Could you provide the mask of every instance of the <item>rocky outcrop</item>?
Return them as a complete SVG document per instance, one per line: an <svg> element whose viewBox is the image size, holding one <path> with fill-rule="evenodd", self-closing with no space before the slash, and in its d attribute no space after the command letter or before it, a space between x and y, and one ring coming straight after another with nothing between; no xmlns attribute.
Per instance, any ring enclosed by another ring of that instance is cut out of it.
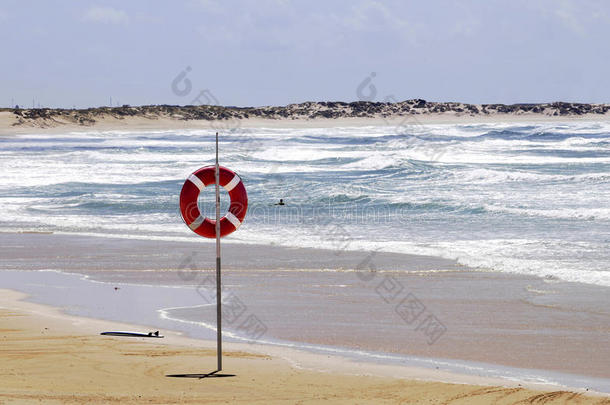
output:
<svg viewBox="0 0 610 405"><path fill-rule="evenodd" d="M136 117L153 120L162 118L187 121L196 120L204 120L209 121L257 118L270 119L313 119L320 118L331 119L356 117L361 118L381 118L414 115L471 116L496 114L503 115L580 116L588 114L603 115L610 111L610 104L593 104L560 102L533 104L469 104L453 102L431 102L421 99L413 99L394 103L361 101L351 102L308 102L277 107L273 106L257 107L229 107L214 105L189 105L185 106L163 105L108 107L81 109L51 109L47 108L29 109L0 109L0 111L11 111L17 118L15 125L55 126L70 123L86 126L94 125L97 120L108 118L120 120L130 117Z"/></svg>

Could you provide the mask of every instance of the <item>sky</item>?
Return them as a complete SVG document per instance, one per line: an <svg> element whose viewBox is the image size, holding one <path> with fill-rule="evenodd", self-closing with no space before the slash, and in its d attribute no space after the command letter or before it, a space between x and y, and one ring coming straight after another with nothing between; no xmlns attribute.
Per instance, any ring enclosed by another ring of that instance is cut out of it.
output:
<svg viewBox="0 0 610 405"><path fill-rule="evenodd" d="M432 101L457 101L473 103L598 102L610 102L610 1L602 0L402 0L373 1L355 0L300 1L278 0L235 1L195 0L173 1L136 0L52 1L0 0L0 34L3 39L0 66L0 107L11 105L78 108L111 105L178 104L216 104L242 106L282 105L308 101L388 101L420 98Z"/></svg>

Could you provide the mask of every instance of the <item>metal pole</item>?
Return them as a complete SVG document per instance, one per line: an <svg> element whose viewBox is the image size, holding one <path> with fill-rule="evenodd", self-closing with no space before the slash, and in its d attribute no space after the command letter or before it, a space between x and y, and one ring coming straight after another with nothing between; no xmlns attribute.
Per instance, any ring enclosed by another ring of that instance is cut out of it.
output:
<svg viewBox="0 0 610 405"><path fill-rule="evenodd" d="M221 262L220 239L220 202L219 179L219 169L218 146L218 132L216 132L216 151L215 174L215 185L216 207L216 222L215 226L216 238L216 283L217 329L217 370L222 371L222 334L221 311Z"/></svg>

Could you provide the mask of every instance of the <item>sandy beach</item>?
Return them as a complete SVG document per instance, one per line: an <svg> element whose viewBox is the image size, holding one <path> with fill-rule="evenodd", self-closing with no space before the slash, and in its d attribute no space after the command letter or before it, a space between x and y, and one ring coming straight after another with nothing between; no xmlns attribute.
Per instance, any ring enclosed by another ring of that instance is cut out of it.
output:
<svg viewBox="0 0 610 405"><path fill-rule="evenodd" d="M513 404L537 403L560 404L609 404L610 399L566 391L544 391L527 389L519 386L507 387L440 383L364 375L357 371L352 373L303 369L277 357L242 350L242 346L226 345L224 374L233 375L225 378L198 378L214 370L215 352L210 342L193 341L173 334L168 335L162 343L143 339L112 338L97 335L102 330L124 330L125 325L66 316L54 309L23 301L24 294L3 290L0 300L0 316L2 328L0 399L2 403L119 403L318 403L324 401L339 403L378 403ZM186 374L184 378L170 376Z"/></svg>
<svg viewBox="0 0 610 405"><path fill-rule="evenodd" d="M4 271L0 276L4 287L29 291L33 296L7 291L2 292L2 355L3 375L0 391L8 403L41 399L62 402L215 402L316 402L326 400L349 403L540 403L608 403L608 398L584 396L588 388L559 387L523 376L512 380L448 367L450 359L470 360L471 368L487 362L508 367L498 375L520 374L509 367L556 370L549 378L561 379L562 373L569 372L583 376L582 387L607 379L606 315L593 312L582 299L603 300L604 290L577 284L552 284L554 290L563 292L550 301L526 290L541 291L546 283L535 278L476 272L440 258L380 253L376 260L379 270L395 276L444 319L449 332L435 345L426 344L425 335L400 327L399 319L368 283L360 285L349 269L363 258L356 252L337 255L330 251L225 244L227 258L225 280L248 306L248 311L261 316L275 340L265 335L260 343L242 343L230 337L234 326L227 324L225 372L237 377L204 380L169 378L167 374L200 374L212 371L216 356L210 334L197 335L197 328L159 320L154 309L167 300L191 305L187 292L213 271L198 266L187 269L197 277L181 277L179 264L195 247L207 249L213 246L62 235L27 233L0 234ZM374 349L397 356L445 359L436 367L413 361L377 361L375 356L352 356L350 350L365 351ZM159 341L102 337L97 333L109 330L159 330L167 337ZM351 285L346 298L316 295L317 305L302 288L320 283ZM291 319L290 313L307 313L313 309L326 312L331 308L345 324L343 332L332 331L334 316L316 326L316 321ZM379 319L372 328L350 315L350 300L369 300L370 312ZM250 305L265 298L265 291L283 291L284 307ZM66 314L40 303L53 302L71 313L96 314L109 320L101 321ZM187 319L213 321L213 314L197 309L194 315L179 314ZM322 351L336 345L351 349L332 354ZM320 273L312 256L326 264L327 271ZM73 275L44 271L50 268L62 268ZM398 268L413 270L405 275L391 271ZM491 321L488 313L504 314ZM306 345L285 345L294 340ZM433 269L446 269L441 273L427 272ZM54 371L63 377L49 377ZM209 384L204 391L197 384ZM94 256L73 253L93 252ZM125 324L110 319L125 319ZM382 335L374 332L387 329Z"/></svg>

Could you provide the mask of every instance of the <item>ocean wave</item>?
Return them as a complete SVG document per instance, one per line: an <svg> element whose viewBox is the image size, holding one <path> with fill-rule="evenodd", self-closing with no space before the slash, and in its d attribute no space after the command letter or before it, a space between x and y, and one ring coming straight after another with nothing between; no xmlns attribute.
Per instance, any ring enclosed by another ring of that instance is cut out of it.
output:
<svg viewBox="0 0 610 405"><path fill-rule="evenodd" d="M511 207L507 206L487 205L486 204L485 209L492 212L498 212L514 214L527 217L542 217L560 219L574 219L590 221L599 220L610 220L610 208L584 208L580 207L576 208L566 208L556 209L548 208L544 209Z"/></svg>
<svg viewBox="0 0 610 405"><path fill-rule="evenodd" d="M322 223L343 227L350 241L349 248L438 255L496 271L514 271L575 281L605 283L608 238L610 165L610 123L571 122L565 123L501 123L291 129L285 128L239 129L221 137L221 164L236 170L245 182L252 208L240 230L231 235L229 241L307 247L336 247L336 241L325 235ZM214 162L214 130L181 129L165 131L84 131L73 134L21 135L0 139L0 170L4 175L0 190L0 203L3 209L2 229L46 230L50 231L187 241L198 240L182 223L178 210L178 197L183 181L193 170ZM300 209L305 219L295 224L280 217L269 219L270 213L286 212ZM557 244L552 238L597 242L591 246ZM271 204L283 197L289 205L279 208ZM313 213L327 212L322 217L309 220ZM535 241L530 244L516 243L517 238ZM207 191L201 196L204 203L212 194ZM569 252L582 260L570 260ZM486 242L491 238L504 242Z"/></svg>
<svg viewBox="0 0 610 405"><path fill-rule="evenodd" d="M524 181L536 183L543 182L566 183L581 183L585 182L598 183L610 182L610 172L577 174L552 174L521 170L496 170L484 168L477 168L475 169L455 171L449 174L455 181L463 183L476 183L474 184L487 183L522 182Z"/></svg>
<svg viewBox="0 0 610 405"><path fill-rule="evenodd" d="M492 239L486 240L458 241L438 244L435 251L439 256L455 260L464 265L476 268L486 268L509 273L528 274L540 277L552 276L564 281L577 282L597 285L610 286L610 268L600 262L585 271L579 271L577 260L566 260L572 256L564 252L575 252L583 248L589 251L596 251L604 246L597 243L540 240L540 239ZM549 252L560 252L564 253L555 255Z"/></svg>

